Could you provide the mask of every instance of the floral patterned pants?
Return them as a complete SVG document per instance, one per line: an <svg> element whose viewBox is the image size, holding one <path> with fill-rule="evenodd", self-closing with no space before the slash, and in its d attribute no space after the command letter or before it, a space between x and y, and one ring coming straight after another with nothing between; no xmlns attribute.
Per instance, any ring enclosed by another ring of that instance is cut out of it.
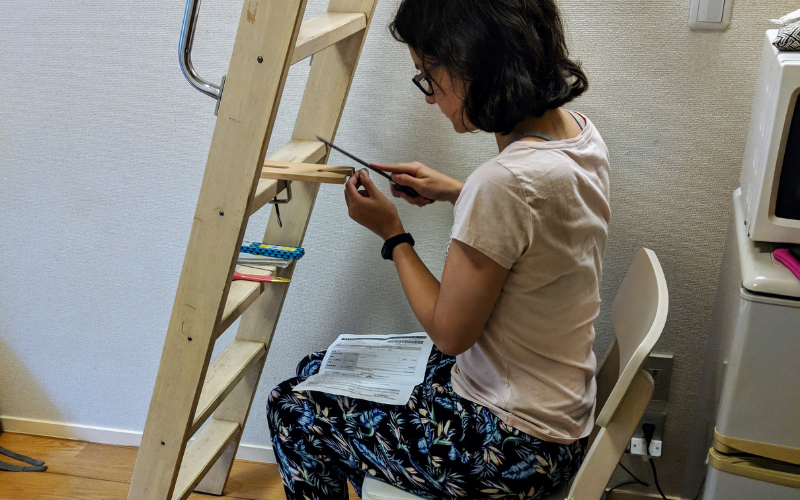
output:
<svg viewBox="0 0 800 500"><path fill-rule="evenodd" d="M569 480L579 467L586 453L586 438L569 445L542 441L507 425L488 409L459 396L451 389L450 374L455 358L444 354L434 347L428 362L425 381L415 388L406 406L382 404L312 391L294 392L293 388L306 378L318 372L324 352L312 354L299 363L296 377L282 383L270 393L268 404L268 422L287 500L346 500L348 478L360 497L363 478L368 474L416 495L430 499L538 499Z"/></svg>

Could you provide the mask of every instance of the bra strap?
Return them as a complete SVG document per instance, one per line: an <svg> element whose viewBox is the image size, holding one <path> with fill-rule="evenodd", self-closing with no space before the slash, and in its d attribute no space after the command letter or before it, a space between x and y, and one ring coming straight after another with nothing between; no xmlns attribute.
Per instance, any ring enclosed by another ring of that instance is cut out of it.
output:
<svg viewBox="0 0 800 500"><path fill-rule="evenodd" d="M517 136L512 140L510 144L518 141L521 139L528 137L532 137L542 139L546 141L555 141L554 137L542 133L533 131L529 131L521 134ZM582 119L574 112L570 110L567 110L577 123L582 131L585 129L585 125Z"/></svg>
<svg viewBox="0 0 800 500"><path fill-rule="evenodd" d="M567 110L572 116L578 124L582 131L585 129L585 125L583 120L579 118L579 116L574 112L570 110Z"/></svg>

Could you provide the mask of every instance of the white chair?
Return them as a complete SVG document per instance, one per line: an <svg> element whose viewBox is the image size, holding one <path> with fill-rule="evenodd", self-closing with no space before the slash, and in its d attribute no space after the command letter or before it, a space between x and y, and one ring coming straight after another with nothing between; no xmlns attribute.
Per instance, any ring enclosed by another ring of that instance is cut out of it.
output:
<svg viewBox="0 0 800 500"><path fill-rule="evenodd" d="M641 367L661 335L666 321L668 308L668 292L665 277L655 253L645 247L637 253L613 302L610 316L617 337L597 374L597 408L603 408L597 417L595 427L590 438L590 446L585 460L571 483L548 495L542 500L561 500L569 497L575 500L599 500L620 460L649 402L653 389L653 380ZM424 500L388 484L367 476L363 484L362 500Z"/></svg>

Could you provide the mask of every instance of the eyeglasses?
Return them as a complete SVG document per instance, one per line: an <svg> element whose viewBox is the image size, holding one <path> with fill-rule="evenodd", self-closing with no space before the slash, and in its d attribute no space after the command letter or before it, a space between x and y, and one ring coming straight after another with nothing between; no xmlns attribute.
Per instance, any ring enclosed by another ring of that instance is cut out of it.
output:
<svg viewBox="0 0 800 500"><path fill-rule="evenodd" d="M428 76L425 72L421 72L412 79L412 80L415 85L427 96L433 96L434 94L433 86Z"/></svg>

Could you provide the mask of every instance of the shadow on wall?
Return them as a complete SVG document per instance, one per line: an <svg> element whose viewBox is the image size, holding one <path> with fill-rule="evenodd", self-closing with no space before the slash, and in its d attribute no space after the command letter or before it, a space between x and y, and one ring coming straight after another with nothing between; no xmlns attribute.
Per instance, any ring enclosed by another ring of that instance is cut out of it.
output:
<svg viewBox="0 0 800 500"><path fill-rule="evenodd" d="M36 377L4 342L0 339L0 417L8 417L46 419L56 421L62 421L62 416L45 391L36 381ZM5 430L11 430L9 426L4 430L0 421L0 431Z"/></svg>

